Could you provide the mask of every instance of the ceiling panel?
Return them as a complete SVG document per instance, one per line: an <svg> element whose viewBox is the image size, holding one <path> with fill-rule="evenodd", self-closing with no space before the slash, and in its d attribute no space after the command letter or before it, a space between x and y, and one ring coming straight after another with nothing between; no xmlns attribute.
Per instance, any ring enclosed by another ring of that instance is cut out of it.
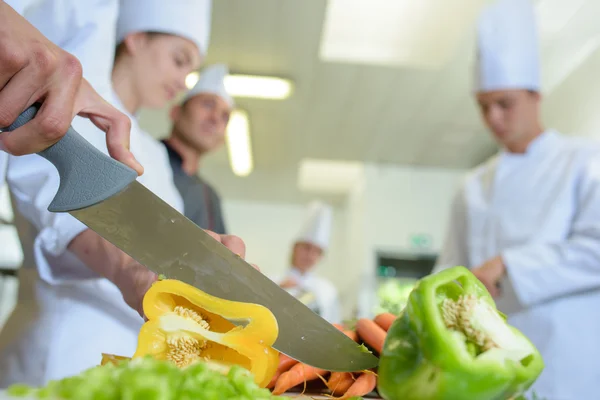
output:
<svg viewBox="0 0 600 400"><path fill-rule="evenodd" d="M249 178L236 178L228 169L228 158L224 149L207 158L202 165L203 174L215 177L222 189L231 195L282 196L297 198L304 196L295 188L298 163L302 158L318 158L438 166L448 168L470 168L495 152L496 146L483 125L471 93L472 87L474 27L470 29L450 61L438 71L322 62L318 56L323 20L327 2L323 0L220 0L214 2L211 42L207 63L227 62L232 72L288 77L296 84L292 96L284 101L237 99L238 106L249 112L256 170ZM577 63L572 63L586 43L600 35L600 0L576 0L570 12L560 11L564 0L535 0L536 5L543 1L548 8L540 14L544 19L544 33L542 54L545 89L543 107L546 124L567 131L589 131L600 125L597 115L600 88L590 83L599 81L600 67L598 51L593 48ZM169 127L167 110L141 112L142 126L157 137L164 137ZM268 188L260 179L271 181L276 188ZM254 186L262 190L251 191Z"/></svg>

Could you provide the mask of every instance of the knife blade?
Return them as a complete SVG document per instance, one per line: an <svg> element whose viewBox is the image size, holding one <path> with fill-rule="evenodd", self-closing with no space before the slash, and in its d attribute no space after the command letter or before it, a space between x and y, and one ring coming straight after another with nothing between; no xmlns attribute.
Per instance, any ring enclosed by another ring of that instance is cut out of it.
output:
<svg viewBox="0 0 600 400"><path fill-rule="evenodd" d="M330 371L352 372L372 368L378 365L377 357L361 349L355 342L223 245L136 180L137 174L131 169L101 152L84 139L71 127L64 137L54 145L38 154L50 161L59 171L60 185L56 195L48 209L52 212L67 212L143 265L158 274L190 284L211 295L229 300L263 305L272 311L278 322L279 334L273 348L307 365ZM33 118L40 107L35 104L20 115L12 125L4 130L13 131Z"/></svg>

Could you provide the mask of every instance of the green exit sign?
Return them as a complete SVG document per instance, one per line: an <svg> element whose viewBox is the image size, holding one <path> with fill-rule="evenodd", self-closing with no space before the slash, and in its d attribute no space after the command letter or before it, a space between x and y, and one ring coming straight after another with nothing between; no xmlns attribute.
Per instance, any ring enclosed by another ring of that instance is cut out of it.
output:
<svg viewBox="0 0 600 400"><path fill-rule="evenodd" d="M412 248L421 249L430 249L432 245L432 239L431 235L427 234L414 234L409 236L409 243Z"/></svg>

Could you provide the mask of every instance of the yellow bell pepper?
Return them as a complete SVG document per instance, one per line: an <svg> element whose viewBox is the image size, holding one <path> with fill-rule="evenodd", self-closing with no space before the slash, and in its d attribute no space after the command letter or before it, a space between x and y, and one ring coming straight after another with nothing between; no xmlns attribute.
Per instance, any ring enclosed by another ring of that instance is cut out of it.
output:
<svg viewBox="0 0 600 400"><path fill-rule="evenodd" d="M240 365L252 373L257 384L262 387L266 387L274 375L278 367L279 353L271 347L278 336L278 327L276 318L266 307L259 305L230 301L214 297L192 286L176 280L163 279L154 283L143 299L143 308L148 321L143 325L139 335L137 349L133 358L143 357L149 355L157 359L170 360L180 367L184 367L198 360L209 360L226 365ZM230 321L240 322L246 326L237 326Z"/></svg>
<svg viewBox="0 0 600 400"><path fill-rule="evenodd" d="M118 355L102 353L101 366L103 366L110 363L116 365L120 363L122 361L129 361L130 359L129 357L119 356Z"/></svg>

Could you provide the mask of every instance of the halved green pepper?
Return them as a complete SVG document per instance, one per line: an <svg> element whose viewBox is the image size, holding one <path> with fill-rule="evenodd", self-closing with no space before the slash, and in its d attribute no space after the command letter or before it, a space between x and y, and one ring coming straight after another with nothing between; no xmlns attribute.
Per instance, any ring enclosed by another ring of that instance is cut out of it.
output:
<svg viewBox="0 0 600 400"><path fill-rule="evenodd" d="M544 368L544 362L538 350L521 332L507 323L505 316L498 311L494 301L485 287L467 268L459 266L444 270L421 279L411 293L405 309L388 331L384 347L380 356L378 388L380 394L387 400L454 400L458 399L481 400L507 400L524 393L537 379Z"/></svg>

